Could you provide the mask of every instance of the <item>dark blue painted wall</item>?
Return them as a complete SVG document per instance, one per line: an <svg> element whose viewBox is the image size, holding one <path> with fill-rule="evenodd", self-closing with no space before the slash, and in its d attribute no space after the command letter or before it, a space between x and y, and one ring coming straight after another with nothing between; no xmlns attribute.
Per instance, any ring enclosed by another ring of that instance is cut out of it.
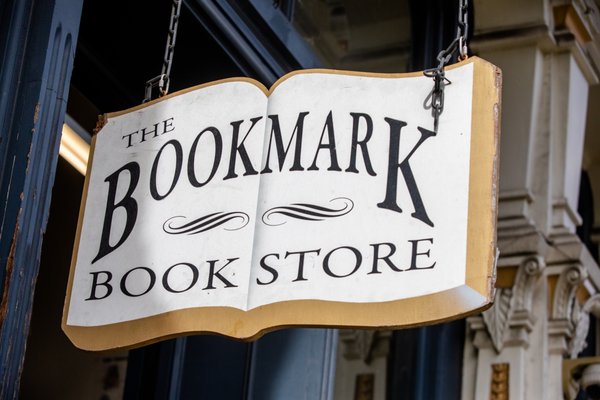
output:
<svg viewBox="0 0 600 400"><path fill-rule="evenodd" d="M0 13L0 144L0 279L2 297L0 308L0 398L16 398L23 361L43 235L47 220L61 130L63 122L83 0L7 0L2 3Z"/></svg>

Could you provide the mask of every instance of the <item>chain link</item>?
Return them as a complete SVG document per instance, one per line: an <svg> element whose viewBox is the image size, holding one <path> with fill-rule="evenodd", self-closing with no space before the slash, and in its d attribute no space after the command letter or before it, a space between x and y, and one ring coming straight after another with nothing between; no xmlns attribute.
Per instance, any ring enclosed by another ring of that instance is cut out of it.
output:
<svg viewBox="0 0 600 400"><path fill-rule="evenodd" d="M459 52L459 60L465 60L468 56L467 37L468 39L468 0L460 0L459 5L458 22L457 35L459 46L458 48Z"/></svg>
<svg viewBox="0 0 600 400"><path fill-rule="evenodd" d="M146 84L144 103L152 99L152 89L157 87L159 92L159 97L165 96L168 93L170 84L170 76L176 40L182 0L172 0L171 16L170 21L168 34L161 72L161 74L147 81Z"/></svg>
<svg viewBox="0 0 600 400"><path fill-rule="evenodd" d="M424 104L426 109L431 108L434 121L434 130L437 134L439 118L444 108L444 90L445 86L452 83L445 76L445 67L452 57L454 53L458 51L458 60L465 60L468 56L467 38L468 32L468 0L459 0L459 4L457 28L456 36L447 48L441 51L437 56L438 66L423 71L424 75L434 79L434 87L425 100Z"/></svg>

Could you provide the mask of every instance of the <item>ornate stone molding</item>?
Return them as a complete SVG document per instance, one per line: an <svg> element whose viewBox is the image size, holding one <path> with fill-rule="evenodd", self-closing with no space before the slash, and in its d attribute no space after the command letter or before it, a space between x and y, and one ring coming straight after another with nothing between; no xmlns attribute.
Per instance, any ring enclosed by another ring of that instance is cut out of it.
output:
<svg viewBox="0 0 600 400"><path fill-rule="evenodd" d="M544 265L543 260L538 257L531 257L523 260L518 268L513 287L497 289L494 306L482 313L483 322L495 350L499 353L507 342L528 344L528 335L533 326L532 302L535 285L542 272Z"/></svg>
<svg viewBox="0 0 600 400"><path fill-rule="evenodd" d="M583 267L577 264L564 269L560 275L556 287L553 302L551 319L556 320L572 320L572 312L575 301L575 295L578 287L587 277L587 273Z"/></svg>
<svg viewBox="0 0 600 400"><path fill-rule="evenodd" d="M509 325L508 323L511 312L511 301L513 297L513 288L505 288L503 289L498 289L495 296L494 305L483 313L483 320L492 343L497 352L499 352L503 349L505 333Z"/></svg>
<svg viewBox="0 0 600 400"><path fill-rule="evenodd" d="M586 301L582 307L577 307L576 316L574 312L573 320L575 324L574 333L568 347L568 353L570 358L576 358L580 352L584 350L587 346L586 338L587 336L590 324L590 319L589 317L590 313L597 315L600 313L600 294L593 295Z"/></svg>
<svg viewBox="0 0 600 400"><path fill-rule="evenodd" d="M562 354L572 354L579 348L583 348L582 340L585 341L585 336L589 326L589 311L587 312L588 316L582 315L581 308L576 300L576 291L579 286L587 277L587 272L580 264L565 267L558 279L552 301L552 310L549 323L549 347L551 352ZM579 335L584 337L576 339L577 344L570 339L574 337L577 338L577 325L579 325Z"/></svg>
<svg viewBox="0 0 600 400"><path fill-rule="evenodd" d="M349 360L354 360L359 359L368 364L375 358L388 356L389 351L389 344L391 336L391 331L357 330L339 330L339 338L342 345L342 353L345 358Z"/></svg>
<svg viewBox="0 0 600 400"><path fill-rule="evenodd" d="M492 372L490 388L490 400L508 400L509 396L509 363L501 363L499 364L492 364Z"/></svg>

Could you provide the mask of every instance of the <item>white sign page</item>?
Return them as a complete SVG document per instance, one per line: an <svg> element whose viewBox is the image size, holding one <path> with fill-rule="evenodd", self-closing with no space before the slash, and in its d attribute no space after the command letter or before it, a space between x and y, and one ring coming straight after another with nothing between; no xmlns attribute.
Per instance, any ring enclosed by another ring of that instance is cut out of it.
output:
<svg viewBox="0 0 600 400"><path fill-rule="evenodd" d="M246 82L228 82L196 90L124 115L111 118L101 132L97 134L67 324L86 326L100 325L140 318L182 308L214 306L246 307L254 231L260 175L250 170L249 165L259 165L261 159L267 98L261 89Z"/></svg>
<svg viewBox="0 0 600 400"><path fill-rule="evenodd" d="M433 130L432 112L422 106L431 82L425 76L397 79L331 74L298 74L282 82L270 97L263 160L269 171L261 176L260 190L253 258L249 308L284 300L315 299L348 302L380 302L425 295L457 287L465 283L465 275L473 68L469 65L446 73L452 84L446 87L446 100L437 135Z"/></svg>

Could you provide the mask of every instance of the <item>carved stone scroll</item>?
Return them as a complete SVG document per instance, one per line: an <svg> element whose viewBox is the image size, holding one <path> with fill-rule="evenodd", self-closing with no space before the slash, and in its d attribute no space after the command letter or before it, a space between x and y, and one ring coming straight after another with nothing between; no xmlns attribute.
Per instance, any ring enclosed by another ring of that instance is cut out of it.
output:
<svg viewBox="0 0 600 400"><path fill-rule="evenodd" d="M493 345L496 351L500 352L504 346L508 338L508 331L512 329L516 332L511 333L510 338L527 342L527 336L531 329L533 316L531 314L533 295L535 284L541 273L544 266L543 261L537 257L531 257L525 259L519 266L513 287L509 288L502 288L497 290L495 300L495 305L482 314L484 322Z"/></svg>

